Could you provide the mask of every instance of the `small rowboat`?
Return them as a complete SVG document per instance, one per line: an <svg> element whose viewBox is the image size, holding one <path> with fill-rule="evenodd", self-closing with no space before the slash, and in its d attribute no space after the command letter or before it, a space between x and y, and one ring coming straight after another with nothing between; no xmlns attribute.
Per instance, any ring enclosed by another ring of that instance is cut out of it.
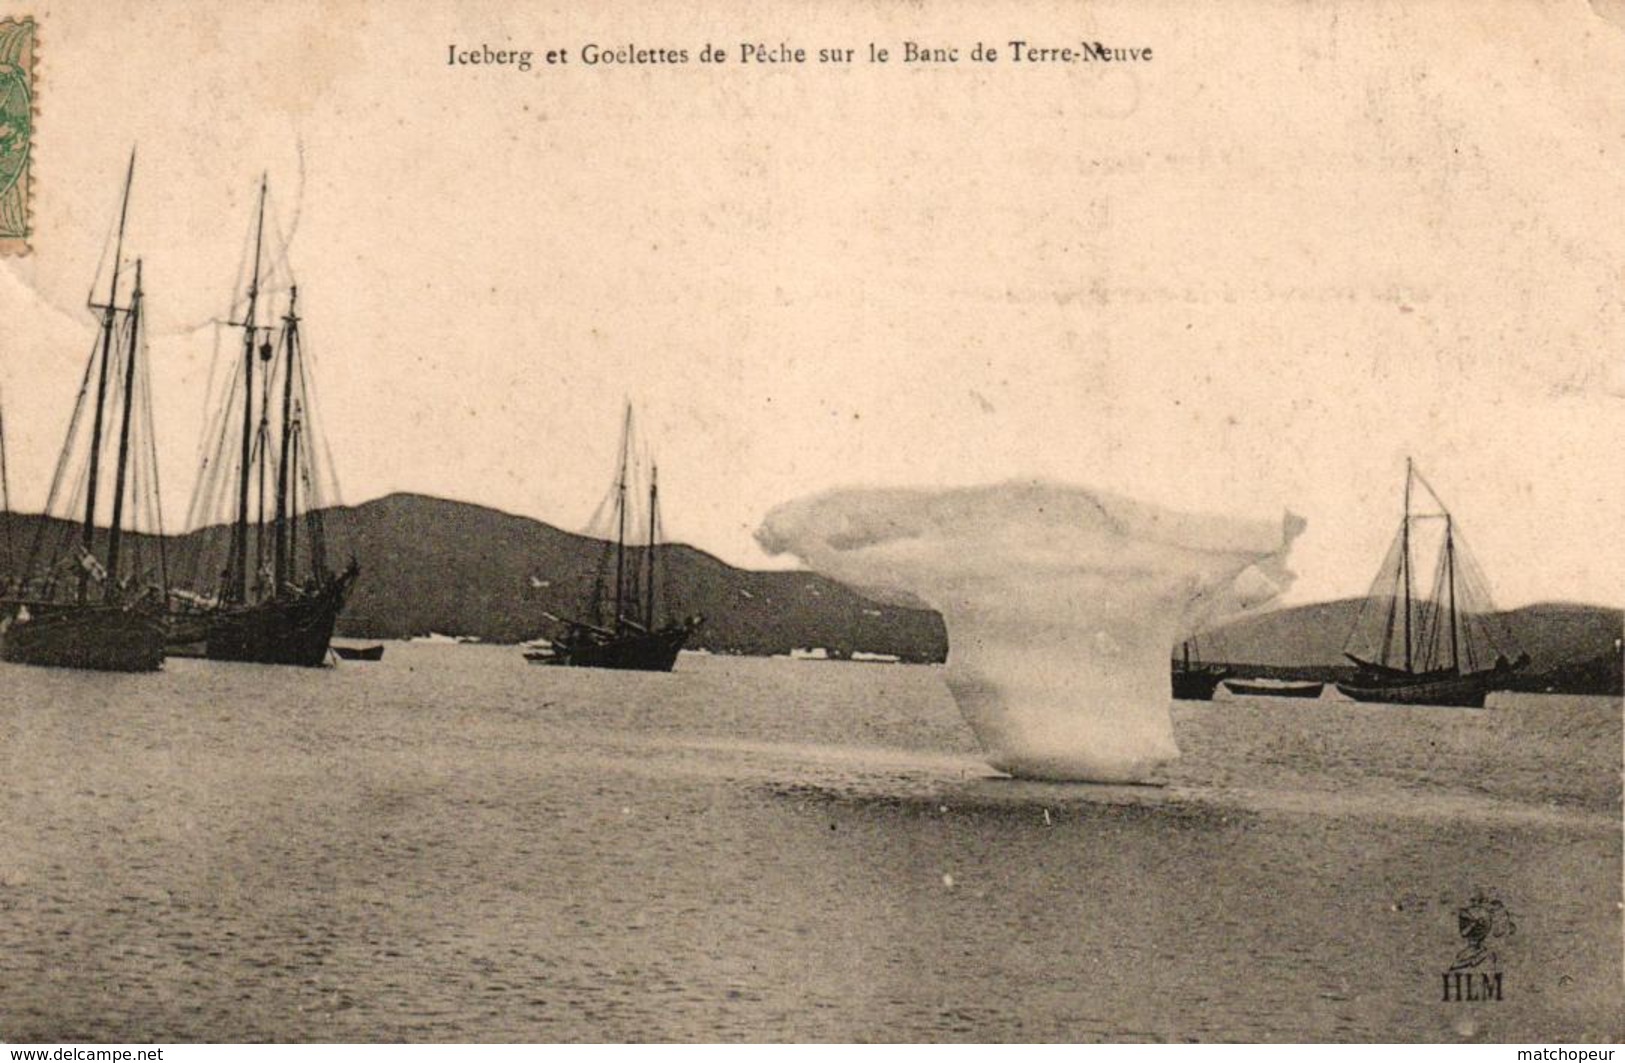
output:
<svg viewBox="0 0 1625 1063"><path fill-rule="evenodd" d="M1233 694L1241 696L1282 697L1311 699L1320 697L1325 686L1324 682L1300 681L1286 681L1263 679L1229 679L1224 681L1225 687Z"/></svg>

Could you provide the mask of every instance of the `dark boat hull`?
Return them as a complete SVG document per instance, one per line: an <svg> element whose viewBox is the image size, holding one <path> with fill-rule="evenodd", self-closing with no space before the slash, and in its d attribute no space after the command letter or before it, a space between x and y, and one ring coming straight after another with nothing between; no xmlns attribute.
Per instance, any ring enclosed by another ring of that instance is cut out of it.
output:
<svg viewBox="0 0 1625 1063"><path fill-rule="evenodd" d="M334 627L358 570L354 566L316 591L295 597L276 598L255 604L225 608L211 615L204 636L204 655L211 660L316 667L326 664Z"/></svg>
<svg viewBox="0 0 1625 1063"><path fill-rule="evenodd" d="M1188 669L1176 668L1172 671L1171 680L1173 697L1177 700L1202 701L1211 701L1218 685L1229 673L1223 669Z"/></svg>
<svg viewBox="0 0 1625 1063"><path fill-rule="evenodd" d="M0 658L12 663L105 671L140 672L158 671L162 666L168 631L163 615L143 609L119 606L63 604L31 607L35 615L19 622L13 614L0 637Z"/></svg>
<svg viewBox="0 0 1625 1063"><path fill-rule="evenodd" d="M378 661L382 659L384 648L381 644L367 647L332 646L333 650L341 659L359 661Z"/></svg>
<svg viewBox="0 0 1625 1063"><path fill-rule="evenodd" d="M667 672L672 671L679 653L691 633L688 627L671 627L644 634L633 634L572 645L555 644L551 650L527 654L526 659L534 663L560 666Z"/></svg>
<svg viewBox="0 0 1625 1063"><path fill-rule="evenodd" d="M1236 680L1227 680L1224 685L1231 693L1242 696L1265 697L1278 697L1312 699L1321 697L1325 684L1321 682L1289 683L1277 685L1259 684Z"/></svg>
<svg viewBox="0 0 1625 1063"><path fill-rule="evenodd" d="M1483 671L1477 673L1408 679L1389 677L1360 676L1351 681L1336 683L1337 689L1347 696L1361 702L1418 706L1482 708L1494 682L1502 673Z"/></svg>

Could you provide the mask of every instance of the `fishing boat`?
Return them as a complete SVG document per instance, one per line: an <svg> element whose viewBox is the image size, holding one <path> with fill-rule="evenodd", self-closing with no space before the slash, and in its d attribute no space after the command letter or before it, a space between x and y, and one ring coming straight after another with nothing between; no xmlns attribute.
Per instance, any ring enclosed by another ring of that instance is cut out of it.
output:
<svg viewBox="0 0 1625 1063"><path fill-rule="evenodd" d="M1280 680L1261 678L1246 679L1226 679L1223 684L1228 691L1239 696L1260 697L1277 697L1310 699L1319 698L1325 686L1324 682Z"/></svg>
<svg viewBox="0 0 1625 1063"><path fill-rule="evenodd" d="M1495 612L1483 574L1471 556L1453 516L1411 460L1407 459L1402 522L1343 651L1357 669L1353 679L1336 683L1340 692L1358 701L1393 704L1482 708L1488 694L1529 662L1527 653L1512 657L1515 648L1511 636ZM1437 549L1431 571L1418 572L1415 559L1432 545ZM1428 504L1419 510L1413 505L1415 490L1420 487Z"/></svg>
<svg viewBox="0 0 1625 1063"><path fill-rule="evenodd" d="M344 660L367 662L375 662L381 660L384 652L384 646L379 644L370 646L360 647L336 645L331 647L338 657Z"/></svg>
<svg viewBox="0 0 1625 1063"><path fill-rule="evenodd" d="M1193 638L1182 643L1181 656L1173 661L1171 676L1173 697L1178 700L1199 701L1211 701L1219 683L1231 674L1229 669L1220 665L1202 663L1199 658L1199 651Z"/></svg>
<svg viewBox="0 0 1625 1063"><path fill-rule="evenodd" d="M633 413L629 404L625 410L617 475L609 499L610 518L614 526L614 542L606 541L606 551L596 572L588 611L591 621L543 614L564 629L546 647L527 651L524 658L534 664L644 671L670 672L684 644L701 621L697 616L657 625L657 565L660 537L658 474L655 465L649 464L646 523L634 519L628 505L641 491L634 491ZM641 546L628 544L628 534L640 525L647 528L647 538Z"/></svg>
<svg viewBox="0 0 1625 1063"><path fill-rule="evenodd" d="M190 516L194 528L216 520L228 506L232 512L224 566L218 568L203 548L193 566L193 581L207 588L210 576L219 573L211 594L191 596L175 614L176 643L200 642L208 659L315 667L326 663L334 626L360 571L354 558L341 573L329 567L323 512L331 478L318 469L317 456L324 451L315 431L308 357L301 330L297 284L288 286L286 309L277 326L259 324L262 305L273 293L262 288L267 185L262 179L253 243L253 260L241 318L231 326L242 330L241 351L214 425L216 433L201 470Z"/></svg>
<svg viewBox="0 0 1625 1063"><path fill-rule="evenodd" d="M101 319L36 535L20 568L12 557L5 604L0 613L0 658L13 663L122 672L156 671L162 666L166 634L165 607L167 584L142 316L142 263L136 259L127 303L120 305L124 239L134 162L133 151L123 191L106 303L90 303ZM105 529L98 528L98 507L105 492L111 513ZM152 534L151 541L135 532L142 523ZM10 543L9 489L5 505ZM111 458L111 486L104 477Z"/></svg>

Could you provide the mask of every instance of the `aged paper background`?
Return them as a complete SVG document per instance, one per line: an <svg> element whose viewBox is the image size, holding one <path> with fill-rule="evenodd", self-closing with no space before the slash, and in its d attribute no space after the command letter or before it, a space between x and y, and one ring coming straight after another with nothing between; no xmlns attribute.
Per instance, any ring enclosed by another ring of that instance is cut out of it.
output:
<svg viewBox="0 0 1625 1063"><path fill-rule="evenodd" d="M277 241L299 279L347 502L412 489L580 527L600 495L622 398L638 400L660 449L671 534L744 566L770 565L749 537L765 510L788 497L844 483L960 484L1036 476L1088 484L1194 510L1304 515L1293 602L1361 594L1391 535L1407 455L1417 459L1469 531L1501 604L1625 600L1625 159L1625 14L1617 3L762 3L4 3L0 15L32 13L40 23L33 254L0 262L0 360L14 504L39 506L93 326L84 301L105 260L125 160L138 150L128 246L144 256L167 513L184 514L220 320L239 284L256 185L267 174ZM1150 62L1014 63L1016 42L1152 49ZM687 49L684 65L584 65L583 46ZM449 63L449 48L530 50L530 68ZM806 48L805 64L741 62L741 44ZM903 63L907 43L959 50L955 63ZM853 48L851 64L819 64L818 49ZM1001 53L994 64L969 59L978 41ZM728 52L725 64L698 61L707 43Z"/></svg>

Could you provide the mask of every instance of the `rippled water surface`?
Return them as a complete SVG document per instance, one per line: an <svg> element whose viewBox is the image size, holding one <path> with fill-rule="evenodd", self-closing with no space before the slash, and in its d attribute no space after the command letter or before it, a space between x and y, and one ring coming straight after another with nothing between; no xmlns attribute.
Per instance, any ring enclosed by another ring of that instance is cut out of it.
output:
<svg viewBox="0 0 1625 1063"><path fill-rule="evenodd" d="M933 667L684 657L672 676L529 667L512 648L390 644L384 662L313 671L175 660L158 676L107 676L0 667L0 1040L568 1040L1617 1039L1621 1037L1621 712L1618 700L1497 695L1486 712L1260 699L1174 707L1183 757L1156 788L1028 784L990 776ZM1455 911L1480 887L1504 900L1516 930L1495 943L1504 1000L1442 1002L1441 977L1461 947Z"/></svg>

